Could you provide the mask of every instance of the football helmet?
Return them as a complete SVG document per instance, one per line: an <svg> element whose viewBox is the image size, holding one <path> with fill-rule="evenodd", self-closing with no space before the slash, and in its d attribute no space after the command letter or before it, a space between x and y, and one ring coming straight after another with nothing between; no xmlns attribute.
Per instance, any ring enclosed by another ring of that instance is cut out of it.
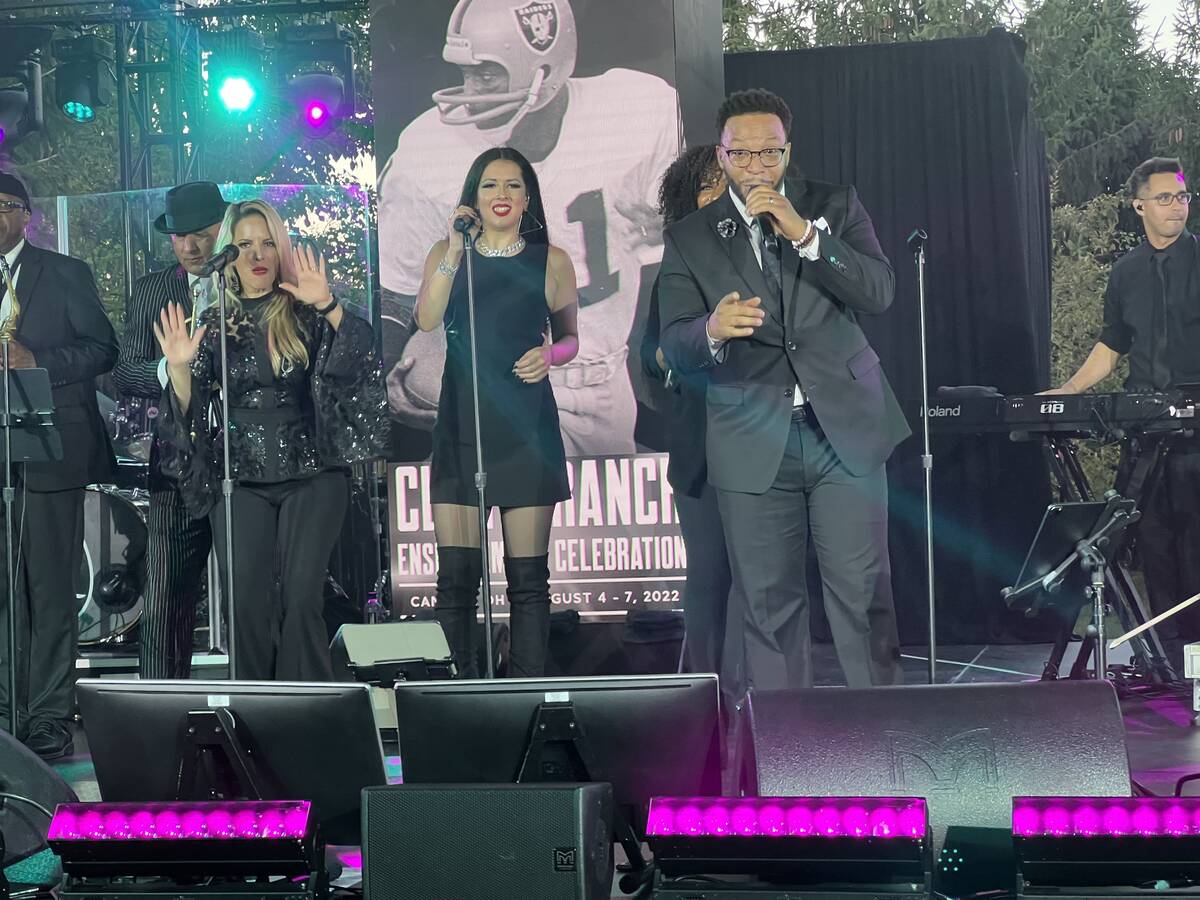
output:
<svg viewBox="0 0 1200 900"><path fill-rule="evenodd" d="M443 122L456 125L474 124L482 128L510 116L510 126L528 113L546 106L562 88L573 72L577 53L577 37L573 13L567 0L459 0L450 18L443 55L445 61L461 66L475 66L487 62L498 64L506 71L509 81L507 92L469 94L465 85L438 91L433 96Z"/></svg>

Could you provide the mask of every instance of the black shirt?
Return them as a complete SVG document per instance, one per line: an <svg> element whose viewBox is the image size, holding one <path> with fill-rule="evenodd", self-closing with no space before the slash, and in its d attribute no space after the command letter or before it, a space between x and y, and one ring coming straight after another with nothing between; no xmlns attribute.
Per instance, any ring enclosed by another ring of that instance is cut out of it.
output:
<svg viewBox="0 0 1200 900"><path fill-rule="evenodd" d="M1163 389L1171 386L1200 382L1200 307L1200 282L1196 282L1196 255L1200 250L1194 237L1185 229L1169 247L1158 252L1146 240L1117 261L1110 274L1104 308L1104 324L1099 341L1115 351L1129 356L1130 370L1124 388L1129 391Z"/></svg>

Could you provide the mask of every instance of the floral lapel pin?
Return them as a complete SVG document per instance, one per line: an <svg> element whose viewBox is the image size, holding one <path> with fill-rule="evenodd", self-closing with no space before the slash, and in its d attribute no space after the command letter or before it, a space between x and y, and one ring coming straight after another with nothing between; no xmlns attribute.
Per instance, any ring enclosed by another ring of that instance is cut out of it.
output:
<svg viewBox="0 0 1200 900"><path fill-rule="evenodd" d="M719 221L716 226L717 233L724 239L729 239L735 236L737 232L737 224L733 219L728 217Z"/></svg>

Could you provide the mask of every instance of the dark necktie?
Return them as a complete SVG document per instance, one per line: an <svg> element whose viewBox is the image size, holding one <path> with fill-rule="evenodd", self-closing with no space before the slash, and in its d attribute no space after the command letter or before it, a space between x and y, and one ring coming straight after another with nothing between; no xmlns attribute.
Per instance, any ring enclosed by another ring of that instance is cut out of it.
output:
<svg viewBox="0 0 1200 900"><path fill-rule="evenodd" d="M1155 268L1159 281L1160 289L1154 305L1152 326L1153 334L1151 342L1151 376L1156 389L1167 389L1172 381L1169 359L1169 349L1168 326L1169 306L1168 275L1165 268L1167 261L1167 254L1159 252L1154 255Z"/></svg>
<svg viewBox="0 0 1200 900"><path fill-rule="evenodd" d="M761 237L760 246L763 273L766 277L768 285L774 292L774 300L780 299L782 292L782 273L778 237L770 232L764 232Z"/></svg>

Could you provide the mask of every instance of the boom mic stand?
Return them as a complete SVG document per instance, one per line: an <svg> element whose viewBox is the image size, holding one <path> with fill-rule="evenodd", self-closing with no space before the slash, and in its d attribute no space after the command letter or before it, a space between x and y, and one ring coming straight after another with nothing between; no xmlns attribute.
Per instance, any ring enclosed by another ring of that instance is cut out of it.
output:
<svg viewBox="0 0 1200 900"><path fill-rule="evenodd" d="M473 223L467 218L458 218L453 225L462 234L467 278L472 390L475 446L477 461L475 480L477 498L481 557L482 563L482 598L486 660L485 677L491 679L495 677L492 629L490 554L487 526L487 508L485 494L487 475L484 465L481 431L480 404L475 318L475 299L473 273L473 238L469 230Z"/></svg>
<svg viewBox="0 0 1200 900"><path fill-rule="evenodd" d="M927 319L925 265L925 244L929 235L918 226L909 236L906 241L909 250L913 252L918 278L920 367L922 408L922 467L924 475L928 628L928 680L930 684L936 684L936 614L932 492L933 456L931 451L929 418L927 407L929 393L927 355Z"/></svg>

